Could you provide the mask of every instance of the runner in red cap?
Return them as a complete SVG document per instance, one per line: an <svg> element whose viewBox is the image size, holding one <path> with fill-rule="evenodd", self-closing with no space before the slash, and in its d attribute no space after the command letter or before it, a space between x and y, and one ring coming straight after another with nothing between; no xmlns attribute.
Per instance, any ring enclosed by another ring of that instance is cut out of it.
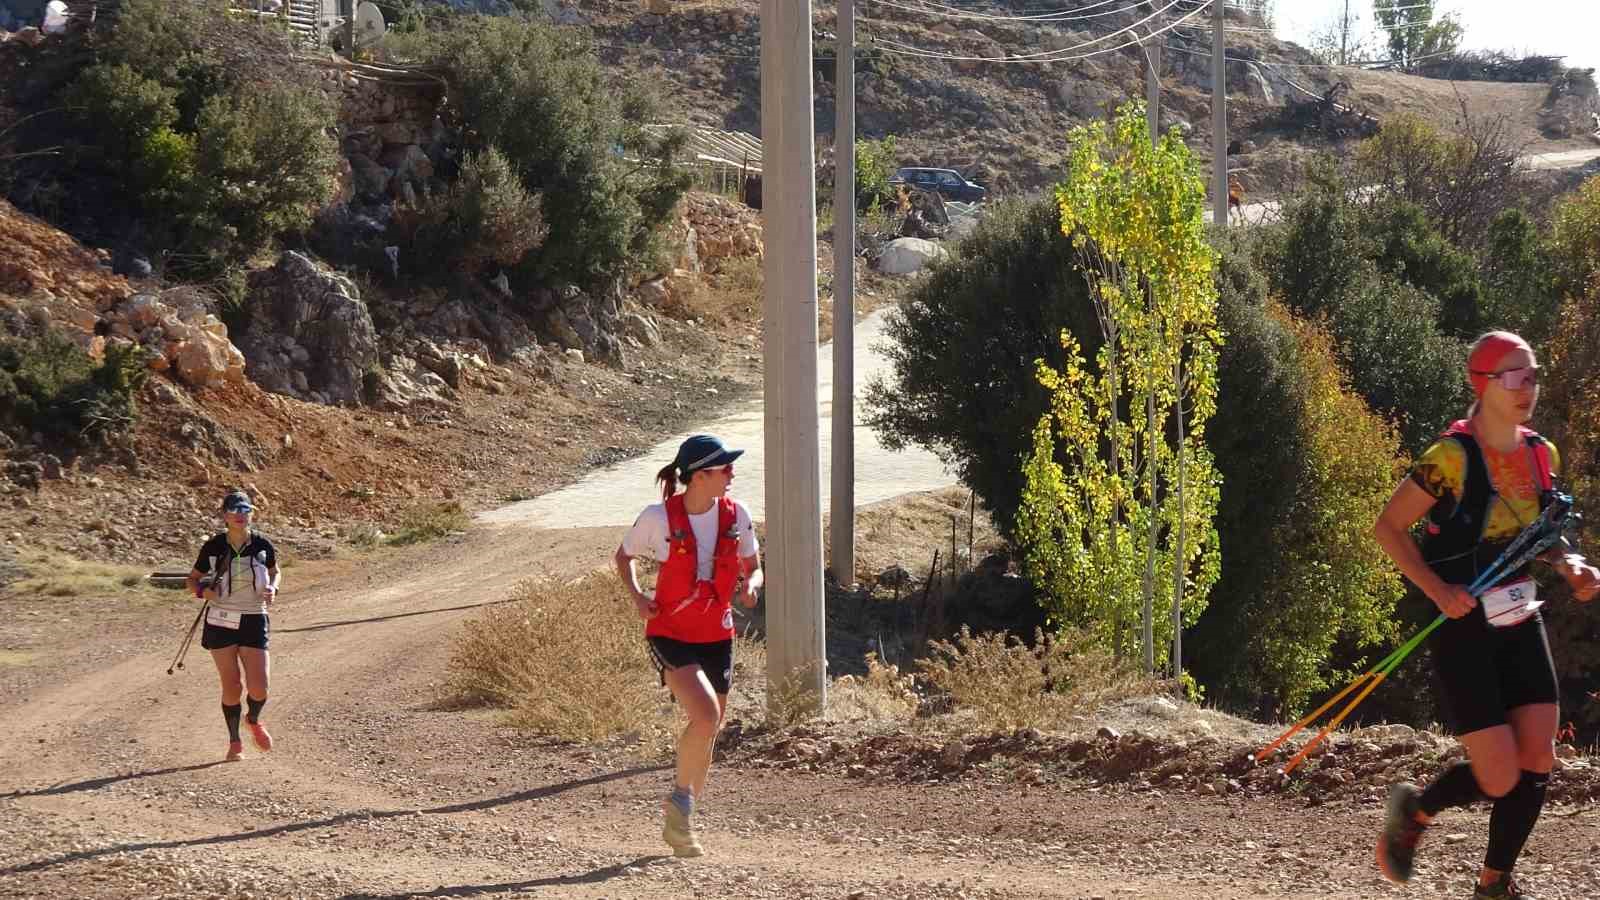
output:
<svg viewBox="0 0 1600 900"><path fill-rule="evenodd" d="M1476 398L1465 419L1456 422L1418 459L1411 475L1398 486L1374 528L1378 541L1401 570L1449 619L1428 638L1442 707L1468 758L1447 768L1423 792L1405 783L1394 786L1377 852L1379 867L1390 880L1404 882L1412 876L1414 855L1425 829L1442 810L1483 800L1493 802L1487 853L1473 895L1474 900L1528 897L1512 879L1512 869L1539 816L1553 762L1559 715L1556 674L1539 608L1538 588L1527 568L1513 573L1476 599L1465 590L1517 535L1538 517L1552 494L1560 459L1552 444L1526 427L1537 403L1540 372L1533 350L1520 336L1507 332L1490 332L1477 339L1468 356L1467 377ZM1567 579L1577 600L1587 602L1600 590L1600 572L1563 546L1545 560ZM1411 537L1411 527L1427 516L1421 548Z"/></svg>

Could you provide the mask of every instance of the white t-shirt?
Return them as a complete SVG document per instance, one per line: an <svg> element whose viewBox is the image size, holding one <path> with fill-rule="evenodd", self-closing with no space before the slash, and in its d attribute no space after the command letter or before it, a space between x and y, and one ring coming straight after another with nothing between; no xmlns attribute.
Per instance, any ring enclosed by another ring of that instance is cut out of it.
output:
<svg viewBox="0 0 1600 900"><path fill-rule="evenodd" d="M631 557L648 556L660 562L668 558L670 530L664 502L646 507L623 539L622 550ZM718 508L715 502L707 512L688 516L695 538L697 554L697 577L701 580L711 580L718 525ZM738 553L741 558L757 555L758 543L748 509L740 501L734 500L737 527L739 534Z"/></svg>

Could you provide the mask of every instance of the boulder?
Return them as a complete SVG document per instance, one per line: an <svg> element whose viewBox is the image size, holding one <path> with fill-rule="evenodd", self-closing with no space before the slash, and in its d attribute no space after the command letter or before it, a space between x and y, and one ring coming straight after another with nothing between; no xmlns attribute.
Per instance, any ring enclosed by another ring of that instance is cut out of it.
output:
<svg viewBox="0 0 1600 900"><path fill-rule="evenodd" d="M252 380L277 393L322 395L335 405L362 404L364 375L378 365L377 336L369 313L354 283L347 277L319 265L301 253L285 252L273 267L250 276L250 303L256 312L250 332L242 341ZM286 337L305 350L305 369L298 368L293 356L284 352ZM292 373L303 373L305 388L299 387Z"/></svg>
<svg viewBox="0 0 1600 900"><path fill-rule="evenodd" d="M885 274L898 275L911 274L921 270L933 261L946 255L944 248L933 241L917 238L899 238L886 244L877 262L877 268Z"/></svg>

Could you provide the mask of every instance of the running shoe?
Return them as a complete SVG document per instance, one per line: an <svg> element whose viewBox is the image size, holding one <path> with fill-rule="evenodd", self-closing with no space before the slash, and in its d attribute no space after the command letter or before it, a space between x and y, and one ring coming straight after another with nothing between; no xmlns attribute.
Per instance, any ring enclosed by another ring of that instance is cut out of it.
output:
<svg viewBox="0 0 1600 900"><path fill-rule="evenodd" d="M664 804L665 820L662 835L664 841L673 848L675 857L690 858L702 856L704 851L695 834L690 816L686 815L669 801Z"/></svg>
<svg viewBox="0 0 1600 900"><path fill-rule="evenodd" d="M229 742L227 753L224 762L232 762L241 760L243 747L242 741L235 740Z"/></svg>
<svg viewBox="0 0 1600 900"><path fill-rule="evenodd" d="M257 722L245 722L251 733L253 743L257 749L264 752L270 751L273 746L273 741L271 736L264 726Z"/></svg>
<svg viewBox="0 0 1600 900"><path fill-rule="evenodd" d="M1383 875L1392 882L1403 883L1411 879L1415 852L1426 826L1417 821L1419 792L1412 784L1400 783L1392 788L1389 796L1385 823L1376 848L1377 863Z"/></svg>
<svg viewBox="0 0 1600 900"><path fill-rule="evenodd" d="M1517 898L1524 900L1535 900L1531 896L1522 891L1510 875L1505 873L1496 883L1486 886L1480 885L1476 887L1472 900L1513 900Z"/></svg>

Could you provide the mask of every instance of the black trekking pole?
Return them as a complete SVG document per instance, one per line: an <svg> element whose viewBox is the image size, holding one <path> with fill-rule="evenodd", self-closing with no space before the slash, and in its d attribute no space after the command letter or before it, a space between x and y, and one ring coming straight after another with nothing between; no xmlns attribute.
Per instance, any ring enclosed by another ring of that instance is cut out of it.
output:
<svg viewBox="0 0 1600 900"><path fill-rule="evenodd" d="M175 669L184 669L183 660L192 642L194 634L200 622L206 611L208 604L202 604L201 608L182 641L173 665L168 667L167 674L172 675Z"/></svg>

